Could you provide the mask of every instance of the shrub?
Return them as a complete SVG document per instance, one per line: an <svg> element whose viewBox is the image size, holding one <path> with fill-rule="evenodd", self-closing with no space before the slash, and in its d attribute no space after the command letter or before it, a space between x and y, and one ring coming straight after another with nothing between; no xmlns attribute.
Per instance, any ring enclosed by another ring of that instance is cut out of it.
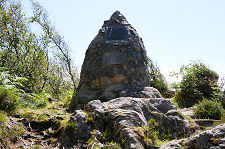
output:
<svg viewBox="0 0 225 149"><path fill-rule="evenodd" d="M182 66L179 73L182 77L181 81L178 85L178 91L175 97L175 101L177 102L180 107L188 107L192 106L202 100L203 98L212 99L214 98L214 94L215 90L213 89L217 87L218 76L219 78L218 74L213 71L207 67L207 66L200 62L193 62L186 66Z"/></svg>
<svg viewBox="0 0 225 149"><path fill-rule="evenodd" d="M158 91L163 95L161 96L168 97L169 91L168 86L164 79L160 78L157 78L153 77L150 81L150 86L155 88L159 90Z"/></svg>
<svg viewBox="0 0 225 149"><path fill-rule="evenodd" d="M13 113L15 110L18 104L19 95L16 92L15 93L13 89L8 89L8 88L4 86L0 86L0 110L6 111L8 113Z"/></svg>
<svg viewBox="0 0 225 149"><path fill-rule="evenodd" d="M221 104L221 103L216 101L204 99L204 100L201 101L197 106L196 113L195 111L195 116L199 118L204 118L217 119L217 120L221 119L221 118L223 111Z"/></svg>
<svg viewBox="0 0 225 149"><path fill-rule="evenodd" d="M22 107L34 109L41 108L45 107L47 105L48 101L49 94L42 92L38 94L32 93L25 93L21 95L22 97L19 102L19 103Z"/></svg>
<svg viewBox="0 0 225 149"><path fill-rule="evenodd" d="M4 123L7 119L7 117L6 117L4 112L2 111L0 111L0 124Z"/></svg>
<svg viewBox="0 0 225 149"><path fill-rule="evenodd" d="M68 108L70 103L71 103L71 101L73 96L73 92L71 89L69 92L68 90L62 98L61 96L61 101L63 102L64 106L62 107L67 108Z"/></svg>
<svg viewBox="0 0 225 149"><path fill-rule="evenodd" d="M220 101L223 108L225 109L225 92L224 90L219 98Z"/></svg>

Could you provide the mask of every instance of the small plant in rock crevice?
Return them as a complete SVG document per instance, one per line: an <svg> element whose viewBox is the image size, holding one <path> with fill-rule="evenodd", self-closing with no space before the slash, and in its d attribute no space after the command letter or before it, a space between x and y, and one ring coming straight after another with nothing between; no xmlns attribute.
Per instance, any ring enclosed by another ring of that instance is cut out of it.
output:
<svg viewBox="0 0 225 149"><path fill-rule="evenodd" d="M158 131L157 131L152 128L147 127L149 126L140 126L142 127L137 127L133 128L136 133L143 138L143 141L148 145L152 145L156 144L156 142L158 139Z"/></svg>
<svg viewBox="0 0 225 149"><path fill-rule="evenodd" d="M158 122L154 119L150 119L149 121L148 119L147 126L135 127L133 128L136 133L143 138L143 139L147 146L148 145L153 145L157 143L158 139L159 132L158 131L157 127L159 126Z"/></svg>
<svg viewBox="0 0 225 149"><path fill-rule="evenodd" d="M94 122L95 117L95 113L91 112L84 111L86 115L88 125L89 124L93 124Z"/></svg>
<svg viewBox="0 0 225 149"><path fill-rule="evenodd" d="M75 130L77 130L77 124L71 120L69 120L66 126L68 128Z"/></svg>

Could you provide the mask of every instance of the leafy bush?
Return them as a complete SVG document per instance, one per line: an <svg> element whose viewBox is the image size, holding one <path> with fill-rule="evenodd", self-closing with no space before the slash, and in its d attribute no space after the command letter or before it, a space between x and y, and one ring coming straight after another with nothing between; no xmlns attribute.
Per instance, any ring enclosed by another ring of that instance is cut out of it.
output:
<svg viewBox="0 0 225 149"><path fill-rule="evenodd" d="M220 101L223 108L225 109L225 92L224 90L219 98L219 102Z"/></svg>
<svg viewBox="0 0 225 149"><path fill-rule="evenodd" d="M23 11L23 7L19 1L9 0L1 0L0 3L0 31L0 72L2 71L1 67L7 67L11 74L22 77L27 78L28 82L27 80L22 87L18 82L23 81L18 78L14 81L14 85L19 88L28 93L37 93L41 92L45 90L57 97L61 94L65 93L68 90L75 89L79 80L78 77L79 76L76 70L76 67L72 64L72 60L70 56L70 49L64 39L56 30L49 19L47 14L38 3L32 1L33 7L33 17L28 18ZM43 34L38 34L32 31L30 27L31 23L38 23L43 31ZM2 83L7 84L11 83L12 79L4 79L4 81L1 81L1 75L0 77L0 86Z"/></svg>
<svg viewBox="0 0 225 149"><path fill-rule="evenodd" d="M215 98L214 96L215 90L213 89L217 87L218 76L219 77L217 73L207 67L207 66L200 62L193 62L186 66L182 66L179 73L182 77L181 81L178 85L178 91L175 97L175 101L177 102L180 107L188 107L192 106L200 101L204 98L211 99Z"/></svg>
<svg viewBox="0 0 225 149"><path fill-rule="evenodd" d="M42 92L38 94L32 93L25 93L21 95L22 97L19 102L19 104L23 107L30 108L34 109L41 108L45 107L47 105L48 101L49 94Z"/></svg>
<svg viewBox="0 0 225 149"><path fill-rule="evenodd" d="M73 95L73 90L69 90L71 91L67 91L63 97L61 97L61 100L64 104L64 106L62 107L67 108L68 108L71 102Z"/></svg>
<svg viewBox="0 0 225 149"><path fill-rule="evenodd" d="M224 110L223 109L220 102L215 101L211 100L210 100L205 99L201 101L197 106L197 108L195 114L196 117L201 118L207 119L208 118L213 119L217 119L217 120L221 119L222 114Z"/></svg>
<svg viewBox="0 0 225 149"><path fill-rule="evenodd" d="M0 124L4 123L7 119L5 115L4 111L0 111Z"/></svg>
<svg viewBox="0 0 225 149"><path fill-rule="evenodd" d="M8 72L7 69L8 68L0 67L0 109L3 110L4 110L9 113L9 112L13 112L16 108L16 107L19 103L22 107L37 108L41 108L46 106L48 102L48 98L50 95L44 92L41 92L37 94L35 93L25 93L24 89L26 84L28 80L27 78L19 77L17 77L11 74L9 70Z"/></svg>
<svg viewBox="0 0 225 149"><path fill-rule="evenodd" d="M18 101L19 97L17 93L12 89L7 89L6 87L2 86L0 86L0 110L6 111L8 113L13 113L15 110L18 104Z"/></svg>
<svg viewBox="0 0 225 149"><path fill-rule="evenodd" d="M157 80L154 76L150 81L150 86L155 88L159 90L158 91L163 95L161 96L168 97L168 86L166 82L164 82L166 81L160 78L157 78Z"/></svg>

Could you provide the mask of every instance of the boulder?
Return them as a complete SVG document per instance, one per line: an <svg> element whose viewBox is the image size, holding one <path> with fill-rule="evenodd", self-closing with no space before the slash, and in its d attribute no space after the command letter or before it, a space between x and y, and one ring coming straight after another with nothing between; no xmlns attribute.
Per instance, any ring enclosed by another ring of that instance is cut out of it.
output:
<svg viewBox="0 0 225 149"><path fill-rule="evenodd" d="M87 140L91 135L90 127L87 123L87 116L85 112L81 110L76 110L74 114L74 115L71 116L70 121L75 125L72 127L67 127L63 134L61 138L62 146L65 146L70 147L79 142L79 140Z"/></svg>
<svg viewBox="0 0 225 149"><path fill-rule="evenodd" d="M87 140L93 130L98 131L102 133L107 131L110 139L119 142L123 141L123 148L142 148L155 147L145 141L143 134L139 133L142 128L146 127L153 127L148 124L150 120L154 119L159 125L155 129L159 131L159 134L165 134L170 133L169 135L173 138L178 138L192 133L189 122L183 117L179 113L174 107L175 107L171 101L167 99L159 98L143 98L123 97L119 97L106 102L102 102L99 100L95 100L91 101L87 104L85 108L83 113L82 110L77 110L76 114L70 118L71 120L76 123L80 130L73 131L73 134L70 130L69 133L70 134L64 133L63 138L70 138L74 140L79 139L88 141ZM96 136L95 138L100 144L103 139L98 140ZM87 121L91 118L92 122Z"/></svg>
<svg viewBox="0 0 225 149"><path fill-rule="evenodd" d="M194 136L189 137L185 139L173 141L167 143L161 146L161 149L171 148L171 149L180 147L184 147L194 149L209 149L207 148L214 149L221 149L225 148L225 124L221 124L221 125L206 131L204 131Z"/></svg>

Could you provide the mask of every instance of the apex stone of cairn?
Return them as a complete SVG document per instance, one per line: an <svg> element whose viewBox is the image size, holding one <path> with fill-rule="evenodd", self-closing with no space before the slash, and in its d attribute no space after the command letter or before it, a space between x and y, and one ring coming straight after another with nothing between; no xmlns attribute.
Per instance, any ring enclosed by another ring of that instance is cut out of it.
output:
<svg viewBox="0 0 225 149"><path fill-rule="evenodd" d="M105 21L102 27L99 32L90 44L86 52L85 58L82 67L80 77L80 82L78 88L78 93L77 98L79 103L84 104L91 100L98 99L103 101L107 101L111 99L123 96L137 97L141 96L141 92L146 86L150 86L149 76L147 70L147 60L146 51L142 40L136 31L126 19L119 11L114 12L109 20Z"/></svg>

